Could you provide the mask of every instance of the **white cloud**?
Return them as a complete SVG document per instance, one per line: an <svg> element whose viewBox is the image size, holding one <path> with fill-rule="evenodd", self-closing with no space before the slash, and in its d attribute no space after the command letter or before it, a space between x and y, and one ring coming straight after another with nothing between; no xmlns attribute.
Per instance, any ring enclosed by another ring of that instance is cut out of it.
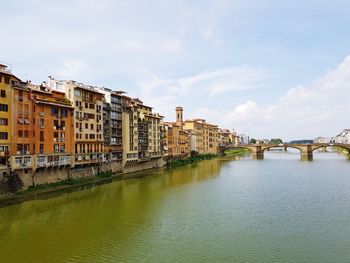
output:
<svg viewBox="0 0 350 263"><path fill-rule="evenodd" d="M148 70L142 70L142 80L139 81L140 91L139 96L148 104L153 105L165 115L172 116L174 108L179 103L183 103L185 97L190 96L193 92L197 97L199 103L200 101L199 97L204 97L202 101L205 105L207 101L205 98L208 94L211 96L215 96L234 91L240 91L262 87L267 74L264 70L245 66L241 67L233 67L214 70L207 70L191 76L176 78L178 79L163 79ZM194 114L198 117L200 116L199 112ZM218 110L215 114L219 114Z"/></svg>
<svg viewBox="0 0 350 263"><path fill-rule="evenodd" d="M253 101L249 101L243 104L236 106L229 115L229 120L223 120L223 122L232 124L240 130L250 133L254 136L262 138L267 137L279 136L290 139L305 138L313 138L320 135L329 136L335 135L339 131L344 128L349 128L350 124L349 120L350 110L349 97L350 99L350 55L337 67L306 86L300 85L289 90L286 95L282 97L275 103L273 103L269 106L260 106Z"/></svg>
<svg viewBox="0 0 350 263"><path fill-rule="evenodd" d="M179 52L183 50L183 45L181 41L182 40L176 39L168 39L161 42L160 49L165 52Z"/></svg>
<svg viewBox="0 0 350 263"><path fill-rule="evenodd" d="M207 91L211 96L233 91L253 89L261 87L266 79L272 76L262 69L245 66L239 67L233 67L210 71L204 71L196 75L178 79L179 86L179 90L185 93L189 89L199 86Z"/></svg>

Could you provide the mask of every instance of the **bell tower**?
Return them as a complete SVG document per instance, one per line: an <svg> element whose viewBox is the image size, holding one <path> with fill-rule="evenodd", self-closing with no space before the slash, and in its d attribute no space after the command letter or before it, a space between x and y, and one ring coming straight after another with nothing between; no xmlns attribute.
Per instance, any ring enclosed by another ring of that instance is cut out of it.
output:
<svg viewBox="0 0 350 263"><path fill-rule="evenodd" d="M183 127L183 108L179 106L177 107L176 108L176 123L179 127L180 126L181 131Z"/></svg>

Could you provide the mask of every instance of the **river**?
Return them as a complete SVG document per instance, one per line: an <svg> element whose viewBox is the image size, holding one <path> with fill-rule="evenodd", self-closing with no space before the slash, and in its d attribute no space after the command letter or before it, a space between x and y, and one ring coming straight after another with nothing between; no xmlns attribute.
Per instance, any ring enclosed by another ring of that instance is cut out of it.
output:
<svg viewBox="0 0 350 263"><path fill-rule="evenodd" d="M334 263L350 261L350 161L338 153L315 153L313 162L300 162L298 152L266 152L264 160L253 160L246 158L236 160L232 157L214 159L170 170L148 171L149 176L143 178L118 181L70 193L64 193L42 200L35 200L0 208L0 262L6 263L27 262L82 262L86 263L111 262L298 262L327 262Z"/></svg>

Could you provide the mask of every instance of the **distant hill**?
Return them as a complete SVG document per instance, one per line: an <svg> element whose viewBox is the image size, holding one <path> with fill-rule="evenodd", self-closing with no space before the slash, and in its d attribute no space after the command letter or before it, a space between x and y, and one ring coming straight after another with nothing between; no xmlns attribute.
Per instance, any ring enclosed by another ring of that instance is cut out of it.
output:
<svg viewBox="0 0 350 263"><path fill-rule="evenodd" d="M314 141L309 139L306 139L302 140L295 140L288 142L291 144L312 144L313 142Z"/></svg>

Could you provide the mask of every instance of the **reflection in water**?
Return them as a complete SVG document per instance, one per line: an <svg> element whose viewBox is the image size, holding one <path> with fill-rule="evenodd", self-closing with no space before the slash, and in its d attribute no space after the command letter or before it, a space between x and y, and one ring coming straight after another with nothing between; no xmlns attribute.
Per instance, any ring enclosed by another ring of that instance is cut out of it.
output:
<svg viewBox="0 0 350 263"><path fill-rule="evenodd" d="M0 209L0 255L3 262L236 262L350 262L350 198L350 178L347 172L350 162L336 153L316 153L313 162L300 162L299 152L266 152L264 161L255 161L246 156L239 160L232 156L205 161L171 170L148 171L148 177L115 182L71 193L67 193L45 200L32 201Z"/></svg>

